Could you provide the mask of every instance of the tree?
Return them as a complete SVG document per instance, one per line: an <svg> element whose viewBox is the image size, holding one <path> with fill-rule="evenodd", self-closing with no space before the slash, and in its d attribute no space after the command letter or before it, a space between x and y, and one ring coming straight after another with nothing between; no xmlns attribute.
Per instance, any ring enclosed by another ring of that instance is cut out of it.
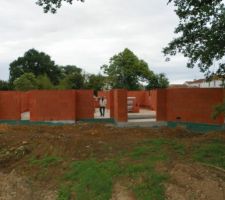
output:
<svg viewBox="0 0 225 200"><path fill-rule="evenodd" d="M145 61L139 59L133 52L126 48L124 51L118 54L113 56L110 60L109 65L104 65L101 67L106 75L108 76L110 84L112 88L125 88L129 90L135 90L140 89L141 83L142 82L146 81L147 79L153 72L149 70L148 65Z"/></svg>
<svg viewBox="0 0 225 200"><path fill-rule="evenodd" d="M7 90L11 90L12 88L8 81L0 80L0 91L3 90L1 91Z"/></svg>
<svg viewBox="0 0 225 200"><path fill-rule="evenodd" d="M173 2L176 8L175 11L180 20L178 26L175 30L175 33L180 35L168 44L170 45L163 49L165 55L170 55L174 56L178 53L182 53L185 57L189 58L187 65L187 67L192 68L196 65L198 66L201 72L205 73L206 77L210 79L211 77L216 76L221 79L224 84L225 76L225 64L224 60L225 52L225 6L223 0L206 0L202 1L192 0L194 1L186 0L169 0L168 4L169 3ZM220 105L218 105L215 109L213 116L214 117L218 116L221 113L225 113L225 101ZM218 70L215 72L212 71L212 67L214 64L218 65Z"/></svg>
<svg viewBox="0 0 225 200"><path fill-rule="evenodd" d="M51 57L43 52L39 52L35 49L31 49L26 52L25 53L23 57L20 57L14 61L10 64L10 73L9 82L12 83L18 78L25 73L33 73L36 77L40 75L47 75L53 84L58 84L61 74L59 67L55 65L54 61L51 60Z"/></svg>
<svg viewBox="0 0 225 200"><path fill-rule="evenodd" d="M87 75L87 80L85 84L85 88L89 89L93 89L95 94L97 94L97 91L99 91L103 89L106 84L106 77L102 76L104 75L99 74L95 75L96 74L89 74L91 75Z"/></svg>
<svg viewBox="0 0 225 200"><path fill-rule="evenodd" d="M59 89L80 89L84 87L85 77L83 73L82 75L82 69L78 68L75 66L65 66L67 67L62 67L62 74L63 78L60 82L58 86Z"/></svg>
<svg viewBox="0 0 225 200"><path fill-rule="evenodd" d="M13 83L15 90L24 91L32 90L34 89L38 89L38 86L37 81L34 75L35 74L30 73L26 73L24 74L15 80L14 81Z"/></svg>
<svg viewBox="0 0 225 200"><path fill-rule="evenodd" d="M192 68L197 65L203 73L204 73L208 76L215 74L225 80L225 65L224 61L225 49L225 6L222 0L206 0L202 1L192 0L169 0L169 3L173 2L175 6L175 11L180 20L175 32L178 36L168 44L168 45L163 51L165 55L169 55L173 56L178 53L182 54L189 59L186 67ZM212 67L214 64L218 65L218 70L215 72L212 71Z"/></svg>
<svg viewBox="0 0 225 200"><path fill-rule="evenodd" d="M165 75L166 74L161 73L159 74L153 74L149 77L147 87L146 85L146 89L151 89L149 90L153 89L162 88L167 88L169 86L169 82Z"/></svg>
<svg viewBox="0 0 225 200"><path fill-rule="evenodd" d="M62 3L62 2L66 2L72 4L73 0L37 0L37 2L36 2L38 5L43 7L45 13L49 12L49 11L53 13L56 13L57 9L61 7ZM84 0L76 0L79 1L84 2Z"/></svg>
<svg viewBox="0 0 225 200"><path fill-rule="evenodd" d="M73 74L82 74L82 69L77 67L78 66L72 65L65 65L67 66L62 66L60 67L61 73L61 77L64 78L68 75Z"/></svg>
<svg viewBox="0 0 225 200"><path fill-rule="evenodd" d="M42 89L40 90L47 89L53 89L54 87L52 83L48 77L47 75L41 75L36 78L38 89Z"/></svg>

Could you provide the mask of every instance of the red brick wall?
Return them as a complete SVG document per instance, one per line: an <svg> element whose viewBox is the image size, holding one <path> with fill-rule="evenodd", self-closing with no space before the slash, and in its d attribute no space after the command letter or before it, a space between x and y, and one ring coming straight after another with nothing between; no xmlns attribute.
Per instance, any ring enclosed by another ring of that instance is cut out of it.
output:
<svg viewBox="0 0 225 200"><path fill-rule="evenodd" d="M136 97L137 104L140 106L144 106L145 100L145 96L146 92L142 90L143 91L128 91L127 94L128 92L127 96L130 97Z"/></svg>
<svg viewBox="0 0 225 200"><path fill-rule="evenodd" d="M165 89L159 89L155 91L154 90L154 94L153 92L155 98L156 98L156 117L157 121L166 121L167 119L167 90ZM155 96L156 94L156 97Z"/></svg>
<svg viewBox="0 0 225 200"><path fill-rule="evenodd" d="M10 91L5 92L1 91L0 94L0 120L20 120L21 118L21 94L20 92Z"/></svg>
<svg viewBox="0 0 225 200"><path fill-rule="evenodd" d="M177 116L181 119L178 121L189 122L199 123L218 124L223 124L224 120L224 116L220 116L218 119L214 120L211 117L213 110L214 106L220 103L222 103L223 99L223 95L224 89L208 89L192 88L187 89L167 89L166 94L167 92L167 102L166 106L167 110L166 117L167 121L177 121ZM158 104L160 103L158 98Z"/></svg>
<svg viewBox="0 0 225 200"><path fill-rule="evenodd" d="M110 118L114 118L114 90L112 90L109 92L110 104Z"/></svg>
<svg viewBox="0 0 225 200"><path fill-rule="evenodd" d="M75 120L75 100L76 102L75 96L76 92L72 90L64 90L66 91L60 90L43 90L39 91L31 91L30 94L30 117L31 121L38 121L69 120Z"/></svg>
<svg viewBox="0 0 225 200"><path fill-rule="evenodd" d="M127 90L121 89L117 89L115 90L114 91L114 119L118 122L127 122L128 115L127 108Z"/></svg>
<svg viewBox="0 0 225 200"><path fill-rule="evenodd" d="M25 112L29 111L30 107L29 102L29 92L21 92L21 113L24 112Z"/></svg>
<svg viewBox="0 0 225 200"><path fill-rule="evenodd" d="M94 111L95 107L94 105L94 101L93 94L94 96L93 90L77 90L76 93L77 93L76 98L76 106L77 110L76 112L78 121L80 119L89 119L94 118Z"/></svg>
<svg viewBox="0 0 225 200"><path fill-rule="evenodd" d="M157 90L152 90L149 92L149 96L145 98L148 99L149 107L151 110L155 110L156 112L157 108Z"/></svg>

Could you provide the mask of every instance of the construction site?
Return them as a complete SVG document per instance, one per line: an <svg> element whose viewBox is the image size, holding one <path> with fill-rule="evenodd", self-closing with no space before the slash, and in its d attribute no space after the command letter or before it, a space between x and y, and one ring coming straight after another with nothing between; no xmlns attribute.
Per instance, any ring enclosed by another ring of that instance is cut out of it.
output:
<svg viewBox="0 0 225 200"><path fill-rule="evenodd" d="M214 106L222 102L225 94L224 89L168 89L148 91L128 91L120 89L106 92L99 92L96 98L91 90L9 92L0 92L0 200L127 200L188 200L192 199L201 200L225 200L225 148L224 115L219 116L215 121L211 116ZM98 97L104 96L107 100L107 107L105 117L100 117L99 112Z"/></svg>

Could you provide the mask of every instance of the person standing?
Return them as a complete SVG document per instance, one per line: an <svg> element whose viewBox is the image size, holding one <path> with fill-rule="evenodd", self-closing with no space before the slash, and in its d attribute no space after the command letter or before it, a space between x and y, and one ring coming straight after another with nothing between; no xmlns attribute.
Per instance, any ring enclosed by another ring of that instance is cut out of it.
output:
<svg viewBox="0 0 225 200"><path fill-rule="evenodd" d="M99 101L99 107L100 105L99 109L100 107L100 116L103 116L104 118L105 114L105 109L107 104L107 100L103 97L101 97Z"/></svg>

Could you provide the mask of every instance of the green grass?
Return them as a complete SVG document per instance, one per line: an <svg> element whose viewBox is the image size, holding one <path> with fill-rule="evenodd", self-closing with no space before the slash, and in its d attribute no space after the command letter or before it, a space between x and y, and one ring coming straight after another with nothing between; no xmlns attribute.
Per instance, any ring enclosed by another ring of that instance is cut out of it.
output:
<svg viewBox="0 0 225 200"><path fill-rule="evenodd" d="M44 156L43 158L38 159L34 157L31 157L31 159L29 161L31 165L36 165L40 166L44 168L48 168L50 166L57 164L61 161L62 161L62 159L58 157L54 156L46 156L48 155Z"/></svg>
<svg viewBox="0 0 225 200"><path fill-rule="evenodd" d="M71 191L74 191L76 194L76 200L103 200L110 199L112 191L113 181L114 177L119 174L119 168L117 164L113 161L109 161L99 162L93 159L88 160L80 161L72 163L70 170L65 176L65 179L71 183Z"/></svg>
<svg viewBox="0 0 225 200"><path fill-rule="evenodd" d="M178 154L179 156L183 156L185 153L186 152L185 147L184 145L173 139L170 140L166 139L161 138L157 139L147 140L139 144L139 146L135 148L134 149L129 155L134 159L142 159L143 157L150 156L156 159L157 159L157 157L162 158L158 160L165 159L165 160L169 157L168 152L168 151L172 151L174 153Z"/></svg>
<svg viewBox="0 0 225 200"><path fill-rule="evenodd" d="M212 165L223 168L225 169L225 142L220 140L211 140L206 143L195 145L193 149L193 159L197 161Z"/></svg>
<svg viewBox="0 0 225 200"><path fill-rule="evenodd" d="M69 187L67 186L61 186L60 191L59 189L57 200L70 200L71 198L71 192Z"/></svg>
<svg viewBox="0 0 225 200"><path fill-rule="evenodd" d="M99 161L96 159L91 159L73 162L65 175L64 186L59 189L58 200L68 200L71 198L71 194L75 194L77 200L106 200L111 198L112 194L113 185L116 181L124 178L132 181L128 181L127 186L129 188L134 192L138 200L165 200L164 187L163 183L168 179L168 175L160 173L155 170L155 165L159 162L167 162L170 158L169 150L179 155L183 155L185 151L185 146L177 141L159 138L145 141L137 144L132 151L123 152L123 154L119 154L114 160ZM127 160L125 163L122 161Z"/></svg>

